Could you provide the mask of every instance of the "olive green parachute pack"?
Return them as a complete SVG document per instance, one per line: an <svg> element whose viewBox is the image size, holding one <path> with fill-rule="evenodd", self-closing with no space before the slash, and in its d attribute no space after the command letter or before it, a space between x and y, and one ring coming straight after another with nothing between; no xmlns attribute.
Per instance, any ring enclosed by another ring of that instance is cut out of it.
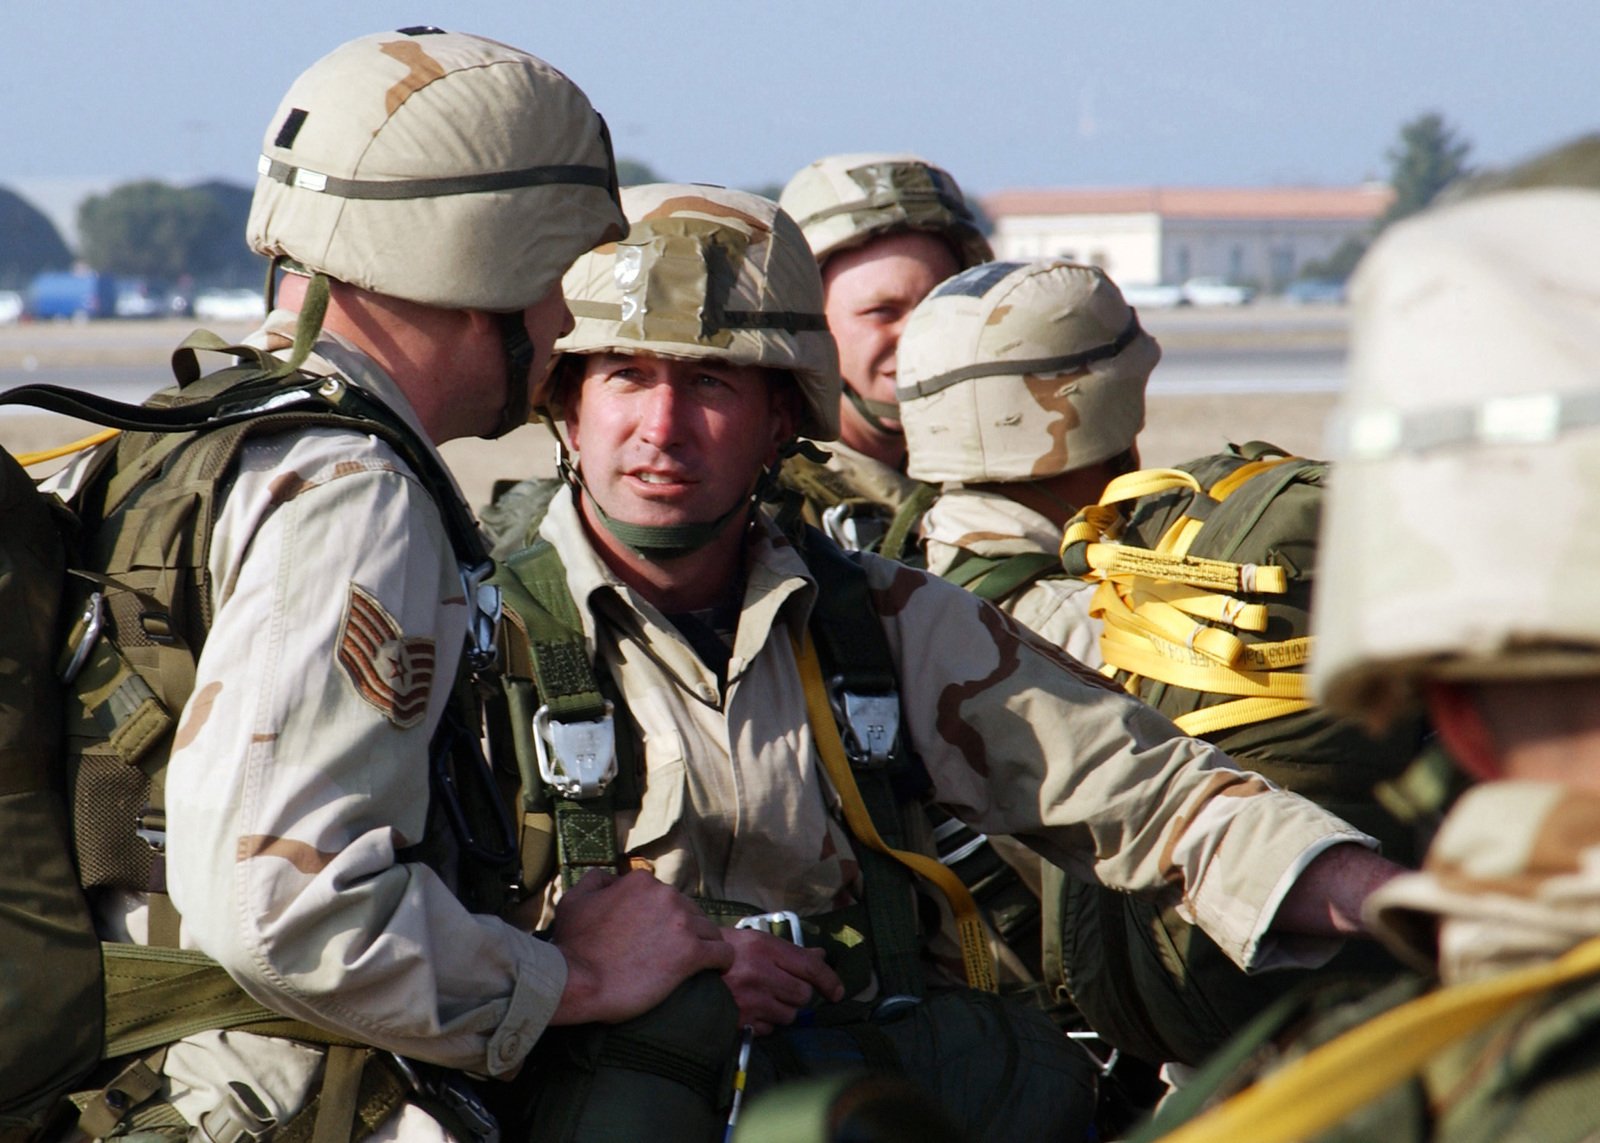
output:
<svg viewBox="0 0 1600 1143"><path fill-rule="evenodd" d="M40 489L16 457L0 449L0 614L0 832L7 840L0 848L0 1143L59 1136L76 1124L93 1137L126 1128L160 1083L158 1054L172 1041L204 1029L233 1027L331 1045L331 1035L271 1012L250 999L214 961L177 946L178 917L164 893L164 774L175 722L194 683L194 663L211 620L207 562L211 524L234 460L249 437L314 427L356 427L389 441L432 490L451 487L439 464L397 417L343 381L297 373L300 351L285 362L200 332L173 356L179 384L138 407L54 386L26 386L0 394L0 404L30 406L122 430L88 462L96 466L70 504ZM108 888L150 893L150 945L101 943L88 904L94 891ZM487 561L469 512L435 492L459 557ZM196 349L225 351L241 363L201 378Z"/></svg>
<svg viewBox="0 0 1600 1143"><path fill-rule="evenodd" d="M1090 611L1106 623L1100 643L1107 667L1127 690L1175 721L1183 731L1211 742L1246 766L1322 805L1380 840L1388 856L1407 864L1421 851L1417 832L1386 809L1381 788L1398 779L1423 747L1423 729L1414 720L1375 740L1349 721L1335 719L1310 703L1305 666L1310 654L1309 619L1316 573L1318 527L1329 465L1255 441L1167 469L1145 469L1112 480L1099 503L1080 511L1064 530L1061 555L1066 572L1099 583ZM1270 1002L1302 981L1299 970L1247 977L1200 930L1152 903L1055 875L1046 882L1046 969L1097 1032L1122 1050L1147 1061L1198 1063ZM1343 951L1323 973L1393 974L1397 967L1377 946L1361 941Z"/></svg>

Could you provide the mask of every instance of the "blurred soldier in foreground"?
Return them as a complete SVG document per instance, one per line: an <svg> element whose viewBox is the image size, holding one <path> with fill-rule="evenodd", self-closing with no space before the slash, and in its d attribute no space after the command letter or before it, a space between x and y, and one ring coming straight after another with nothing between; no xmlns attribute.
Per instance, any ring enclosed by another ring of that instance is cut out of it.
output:
<svg viewBox="0 0 1600 1143"><path fill-rule="evenodd" d="M911 154L840 154L820 159L794 175L782 192L779 205L798 222L823 274L827 323L838 345L844 397L839 416L838 439L826 445L826 466L800 455L784 464L785 483L805 498L805 518L846 548L869 548L877 542L894 513L917 485L905 475L906 446L895 398L897 343L909 314L934 286L958 271L989 260L993 255L958 185L947 172Z"/></svg>
<svg viewBox="0 0 1600 1143"><path fill-rule="evenodd" d="M247 240L290 270L275 308L238 356L258 362L246 390L281 410L239 433L137 434L90 457L105 521L86 521L111 571L158 592L183 579L169 615L114 587L103 638L127 645L179 722L143 762L159 779L121 816L109 785L93 798L93 758L84 754L77 830L144 855L145 879L107 878L92 890L105 938L151 946L144 974L170 963L193 972L208 954L238 982L249 1021L238 1020L234 992L189 989L172 1001L187 1034L138 1056L87 1100L82 1123L91 1135L302 1139L496 1137L465 1076L511 1077L550 1024L624 1019L649 1009L691 974L732 961L716 927L693 905L646 875L589 881L568 897L545 940L500 917L517 864L481 754L478 694L492 685L494 604L477 588L490 565L435 447L455 437L498 435L526 421L528 386L544 374L555 338L571 326L559 279L577 255L624 232L606 128L579 88L541 60L496 42L419 26L351 41L313 65L291 86L266 131ZM299 417L272 384L318 392L346 416ZM186 378L192 388L163 396L182 404L213 380ZM113 761L112 783L137 769Z"/></svg>
<svg viewBox="0 0 1600 1143"><path fill-rule="evenodd" d="M821 281L797 226L770 201L714 187L661 185L624 190L630 235L579 260L565 280L576 322L539 404L564 423L569 486L552 503L535 546L511 556L501 581L535 656L521 672L539 693L521 704L533 717L564 881L581 865L628 863L747 923L729 934L737 962L724 978L756 1046L753 1083L855 1062L899 1068L941 1099L966 1127L1004 1138L1063 1137L1086 1130L1094 1083L1085 1061L1040 1015L998 1000L982 928L964 891L932 857L923 805L935 801L977 829L1015 835L1075 873L1132 891L1172 896L1243 966L1320 962L1373 886L1396 872L1357 830L1231 764L979 599L935 577L868 555L847 556L813 529L784 535L755 507L786 444L797 435L831 439L839 412L836 354L823 317Z"/></svg>
<svg viewBox="0 0 1600 1143"><path fill-rule="evenodd" d="M1316 610L1315 679L1331 707L1380 722L1423 703L1455 761L1478 781L1450 810L1419 873L1396 878L1370 899L1365 914L1386 942L1417 965L1437 972L1438 989L1407 1004L1388 996L1331 1015L1310 1043L1371 1018L1171 1136L1181 1140L1296 1139L1578 1140L1594 1138L1600 1122L1600 604L1593 575L1600 549L1591 521L1600 475L1600 138L1592 136L1390 229L1364 260L1354 281L1350 379L1338 414L1339 469L1323 534L1326 574Z"/></svg>

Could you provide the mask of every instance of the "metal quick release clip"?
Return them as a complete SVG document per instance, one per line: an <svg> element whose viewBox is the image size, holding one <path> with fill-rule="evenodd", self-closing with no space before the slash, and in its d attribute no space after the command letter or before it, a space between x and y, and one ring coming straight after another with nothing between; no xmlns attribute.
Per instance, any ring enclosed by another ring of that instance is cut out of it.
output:
<svg viewBox="0 0 1600 1143"><path fill-rule="evenodd" d="M540 776L561 795L571 798L588 798L602 793L617 773L613 704L607 701L604 715L600 719L567 722L551 719L549 705L540 706L533 719L534 737Z"/></svg>
<svg viewBox="0 0 1600 1143"><path fill-rule="evenodd" d="M846 690L841 677L834 677L829 686L830 702L840 727L841 738L851 765L859 769L880 769L891 761L899 734L900 708L898 693L894 691L876 694L864 694Z"/></svg>
<svg viewBox="0 0 1600 1143"><path fill-rule="evenodd" d="M468 624L468 664L475 673L491 670L497 662L498 656L495 634L501 615L502 600L499 587L485 582L494 570L494 563L487 560L476 566L460 565L460 572L464 593L470 608Z"/></svg>

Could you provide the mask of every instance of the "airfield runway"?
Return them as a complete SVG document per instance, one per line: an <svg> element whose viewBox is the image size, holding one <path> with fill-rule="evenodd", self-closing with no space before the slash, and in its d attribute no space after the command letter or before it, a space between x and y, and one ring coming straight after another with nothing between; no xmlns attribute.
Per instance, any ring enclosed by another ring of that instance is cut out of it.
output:
<svg viewBox="0 0 1600 1143"><path fill-rule="evenodd" d="M1151 466L1167 465L1222 448L1230 441L1266 440L1303 455L1324 456L1324 424L1344 378L1346 311L1341 307L1292 307L1263 302L1231 310L1152 310L1140 317L1163 346L1163 359L1153 375L1148 395L1147 426L1139 441L1143 462ZM92 390L125 401L137 401L170 381L170 352L196 325L189 320L22 323L0 327L0 390L40 382ZM552 472L552 449L547 429L531 425L495 442L456 441L442 449L470 503L484 504L495 479ZM70 442L94 427L53 416L0 405L0 444L17 453ZM217 325L214 331L227 338L243 337L249 326Z"/></svg>

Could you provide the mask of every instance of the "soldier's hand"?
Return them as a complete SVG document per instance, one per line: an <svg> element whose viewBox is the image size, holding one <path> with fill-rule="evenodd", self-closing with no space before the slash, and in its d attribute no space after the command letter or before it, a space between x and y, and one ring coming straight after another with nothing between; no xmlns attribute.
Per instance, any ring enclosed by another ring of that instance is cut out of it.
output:
<svg viewBox="0 0 1600 1143"><path fill-rule="evenodd" d="M736 929L723 931L724 938L735 952L733 964L722 975L739 1007L741 1023L753 1027L757 1035L768 1035L774 1028L792 1023L799 1009L811 1003L815 992L832 1002L844 998L843 982L826 963L821 949L802 948L777 936L756 930Z"/></svg>
<svg viewBox="0 0 1600 1143"><path fill-rule="evenodd" d="M567 960L568 978L552 1024L617 1023L654 1008L688 977L707 968L725 972L734 962L734 951L723 939L723 932L692 901L642 870L619 877L595 870L563 895L555 909L549 938Z"/></svg>

